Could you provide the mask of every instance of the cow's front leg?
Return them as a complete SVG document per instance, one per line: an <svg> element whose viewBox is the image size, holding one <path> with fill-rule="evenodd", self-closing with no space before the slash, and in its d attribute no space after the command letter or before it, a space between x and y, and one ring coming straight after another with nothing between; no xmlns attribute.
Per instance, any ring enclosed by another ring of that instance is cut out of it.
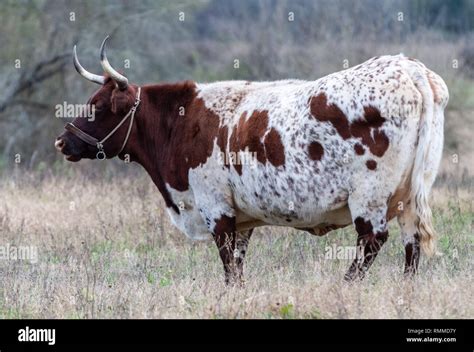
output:
<svg viewBox="0 0 474 352"><path fill-rule="evenodd" d="M249 241L253 231L253 228L247 231L237 232L236 237L236 247L234 251L234 256L236 259L236 266L239 283L243 283L243 268L245 256L247 252Z"/></svg>
<svg viewBox="0 0 474 352"><path fill-rule="evenodd" d="M215 226L212 232L214 240L218 248L220 256L224 266L225 276L225 284L234 284L238 282L239 278L239 272L236 257L233 252L236 250L236 221L235 217L230 217L226 215L222 215L219 219L216 219Z"/></svg>

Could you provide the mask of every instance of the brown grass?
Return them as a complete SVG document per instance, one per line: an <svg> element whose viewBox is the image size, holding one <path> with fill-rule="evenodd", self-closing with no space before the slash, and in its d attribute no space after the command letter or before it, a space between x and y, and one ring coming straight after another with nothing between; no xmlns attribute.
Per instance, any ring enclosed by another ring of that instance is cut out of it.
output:
<svg viewBox="0 0 474 352"><path fill-rule="evenodd" d="M391 236L365 281L348 285L341 279L351 260L325 259L325 247L332 245L354 245L355 233L352 228L342 229L320 239L291 229L266 227L258 229L251 242L246 265L246 284L244 288L226 288L223 283L223 270L214 244L210 242L193 243L177 232L169 223L159 194L147 176L137 177L118 177L101 180L78 176L62 178L58 176L40 180L33 176L22 176L0 183L0 245L32 245L38 247L39 259L36 264L20 260L0 260L0 318L296 318L471 318L474 314L474 305L471 298L473 284L472 237L473 212L472 189L435 189L434 196L436 227L440 233L440 250L445 255L428 260L422 259L421 271L415 280L404 280L401 274L404 256L396 224L391 224Z"/></svg>

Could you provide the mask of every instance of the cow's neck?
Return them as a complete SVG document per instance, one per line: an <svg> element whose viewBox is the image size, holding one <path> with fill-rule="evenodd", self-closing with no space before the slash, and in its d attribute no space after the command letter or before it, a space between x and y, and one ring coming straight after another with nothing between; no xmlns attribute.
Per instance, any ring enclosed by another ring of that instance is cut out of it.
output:
<svg viewBox="0 0 474 352"><path fill-rule="evenodd" d="M144 167L163 196L167 206L179 213L179 209L171 197L166 186L169 179L178 180L182 177L183 170L179 168L179 150L173 150L177 143L185 143L179 140L179 132L183 127L180 119L181 111L186 111L196 97L195 83L188 81L179 83L147 86L142 87L142 102L136 118L136 127L129 143L129 151L132 160L137 162Z"/></svg>

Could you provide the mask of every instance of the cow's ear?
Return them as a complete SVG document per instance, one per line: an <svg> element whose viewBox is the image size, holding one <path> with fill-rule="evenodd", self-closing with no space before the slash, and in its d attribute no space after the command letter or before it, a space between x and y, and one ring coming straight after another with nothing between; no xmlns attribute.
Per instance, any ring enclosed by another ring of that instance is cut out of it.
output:
<svg viewBox="0 0 474 352"><path fill-rule="evenodd" d="M127 90L123 91L117 88L115 88L112 93L111 98L111 110L114 114L118 114L121 115L126 114L133 104L133 99Z"/></svg>

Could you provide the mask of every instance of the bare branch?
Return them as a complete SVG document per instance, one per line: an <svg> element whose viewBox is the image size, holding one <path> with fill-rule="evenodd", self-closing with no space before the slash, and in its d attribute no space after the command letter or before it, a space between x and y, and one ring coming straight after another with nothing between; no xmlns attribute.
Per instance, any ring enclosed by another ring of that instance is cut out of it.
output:
<svg viewBox="0 0 474 352"><path fill-rule="evenodd" d="M6 94L2 102L0 102L0 113L6 110L9 105L11 105L16 96L25 92L33 90L38 84L47 79L62 71L66 64L67 60L70 56L70 54L63 53L61 54L57 54L51 57L38 62L31 70L26 71L20 75L15 83L11 85L10 92Z"/></svg>

